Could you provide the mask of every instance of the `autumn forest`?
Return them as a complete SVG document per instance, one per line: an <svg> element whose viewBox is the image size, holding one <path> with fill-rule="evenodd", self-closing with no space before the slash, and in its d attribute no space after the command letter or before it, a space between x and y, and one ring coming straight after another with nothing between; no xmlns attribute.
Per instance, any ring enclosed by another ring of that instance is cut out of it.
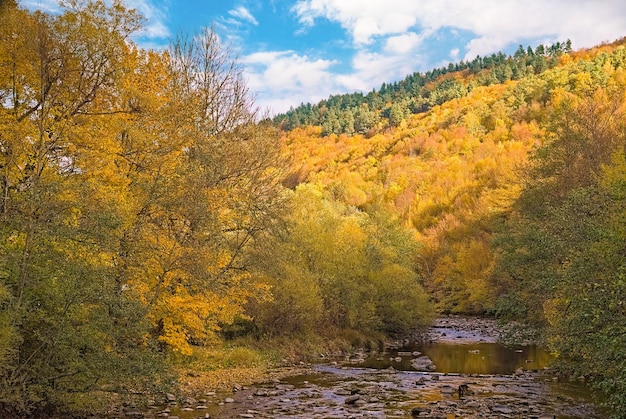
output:
<svg viewBox="0 0 626 419"><path fill-rule="evenodd" d="M181 365L208 360L206 352L229 347L256 353L325 341L360 341L419 333L440 313L487 316L517 323L556 355L561 370L586 377L617 417L626 414L626 43L622 40L579 51L566 40L551 46L521 47L512 57L501 53L407 77L369 92L340 95L269 118L256 106L232 51L209 28L198 34L179 35L166 51L141 50L129 37L141 27L142 17L120 3L74 2L61 16L27 11L12 0L0 4L0 416L82 409L77 395L95 391L160 391L176 383Z"/></svg>

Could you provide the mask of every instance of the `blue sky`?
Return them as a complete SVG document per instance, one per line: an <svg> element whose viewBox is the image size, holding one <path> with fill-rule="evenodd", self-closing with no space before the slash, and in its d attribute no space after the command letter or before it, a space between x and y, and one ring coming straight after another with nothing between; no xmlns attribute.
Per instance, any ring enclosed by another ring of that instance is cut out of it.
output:
<svg viewBox="0 0 626 419"><path fill-rule="evenodd" d="M191 34L206 26L213 26L223 42L231 46L244 69L250 90L255 93L257 105L273 113L282 112L306 102L314 103L331 95L359 91L368 92L386 82L397 81L416 71L424 72L454 62L500 51L512 54L519 45L549 44L570 39L575 50L626 37L626 1L620 0L126 0L125 4L140 11L147 18L144 30L134 38L141 47L165 49L171 37L181 32ZM56 10L56 0L22 0L21 4L32 9Z"/></svg>

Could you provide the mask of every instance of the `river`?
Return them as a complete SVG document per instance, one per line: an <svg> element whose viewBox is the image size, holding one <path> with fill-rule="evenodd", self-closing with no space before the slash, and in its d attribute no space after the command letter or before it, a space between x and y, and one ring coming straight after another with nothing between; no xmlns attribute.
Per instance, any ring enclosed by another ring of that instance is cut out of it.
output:
<svg viewBox="0 0 626 419"><path fill-rule="evenodd" d="M211 418L402 418L413 417L436 418L606 418L606 413L594 406L590 392L578 380L564 380L556 377L549 368L551 357L546 351L534 345L507 346L499 343L490 325L481 322L465 323L447 319L439 322L430 332L429 337L419 344L400 343L375 352L361 350L347 356L327 356L307 368L307 372L222 393L208 392L180 403L154 407L146 413L146 417Z"/></svg>

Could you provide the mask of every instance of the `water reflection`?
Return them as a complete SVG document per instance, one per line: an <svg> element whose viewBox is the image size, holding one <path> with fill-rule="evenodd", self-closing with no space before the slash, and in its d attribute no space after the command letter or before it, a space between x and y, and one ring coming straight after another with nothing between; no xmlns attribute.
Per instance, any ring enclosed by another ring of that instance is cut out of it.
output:
<svg viewBox="0 0 626 419"><path fill-rule="evenodd" d="M527 370L538 370L548 366L551 360L550 354L545 350L534 345L518 346L507 346L496 343L455 344L447 343L430 343L408 348L398 351L374 355L367 358L360 366L367 368L381 369L392 367L398 370L410 371L414 369L410 363L416 356L413 351L418 351L429 357L435 363L437 372L446 373L475 374L511 374L520 368Z"/></svg>
<svg viewBox="0 0 626 419"><path fill-rule="evenodd" d="M551 360L550 354L543 349L533 345L525 346L509 346L493 343L480 343L464 345L442 344L431 344L421 346L421 351L435 363L438 372L447 373L478 374L512 374L518 369L537 370L548 366Z"/></svg>
<svg viewBox="0 0 626 419"><path fill-rule="evenodd" d="M458 406L457 413L511 411L510 417L598 418L607 416L594 408L589 391L580 382L562 382L551 375L550 370L528 374L512 374L519 368L526 370L541 370L551 362L549 352L535 346L508 346L487 342L460 344L438 342L387 352L374 354L363 360L362 353L356 354L344 363L340 361L313 365L310 374L285 377L278 382L258 383L237 393L225 392L208 397L205 410L186 411L179 405L166 412L184 419L203 417L208 413L209 417L338 417L357 416L377 418L408 416L413 408L427 407L434 414L449 411L451 406ZM415 372L411 365L412 360L424 354L436 364L436 373ZM463 384L469 384L474 395L462 399L454 390ZM364 403L358 406L346 403L347 398L357 393ZM164 407L148 412L152 417L166 414ZM444 387L453 389L453 393L443 392ZM468 374L481 375L469 379ZM233 403L225 402L229 397Z"/></svg>

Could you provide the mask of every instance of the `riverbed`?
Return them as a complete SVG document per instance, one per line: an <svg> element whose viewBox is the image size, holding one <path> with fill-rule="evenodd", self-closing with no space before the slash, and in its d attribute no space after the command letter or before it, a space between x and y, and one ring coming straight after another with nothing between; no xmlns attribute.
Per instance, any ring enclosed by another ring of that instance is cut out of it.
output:
<svg viewBox="0 0 626 419"><path fill-rule="evenodd" d="M499 332L496 326L487 320L449 317L440 319L420 342L396 342L378 351L361 350L350 354L325 354L296 374L222 392L206 391L202 394L165 404L152 406L145 417L194 418L395 418L405 417L446 418L605 418L607 414L594 406L590 393L581 381L558 378L549 368L551 355L535 345L505 345L498 343Z"/></svg>

